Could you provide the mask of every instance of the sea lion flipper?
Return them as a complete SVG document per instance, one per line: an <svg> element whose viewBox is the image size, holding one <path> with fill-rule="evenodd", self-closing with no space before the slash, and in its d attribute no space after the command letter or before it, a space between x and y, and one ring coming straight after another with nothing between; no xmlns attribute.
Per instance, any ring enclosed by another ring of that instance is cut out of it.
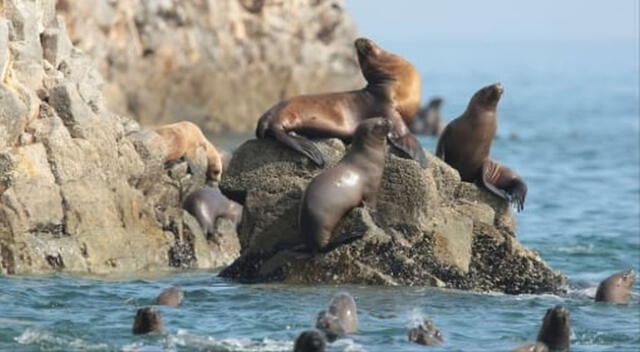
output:
<svg viewBox="0 0 640 352"><path fill-rule="evenodd" d="M391 135L389 139L392 145L398 149L411 158L415 160L420 164L422 168L426 168L428 164L427 158L422 147L418 141L413 134L408 133L403 136L397 137Z"/></svg>
<svg viewBox="0 0 640 352"><path fill-rule="evenodd" d="M486 159L483 164L481 171L482 175L481 180L483 186L491 192L504 199L508 202L515 205L517 212L523 211L527 192L527 185L515 172L503 165L490 159Z"/></svg>
<svg viewBox="0 0 640 352"><path fill-rule="evenodd" d="M306 138L299 136L294 136L289 134L281 128L274 128L273 131L274 136L281 142L311 159L317 166L324 167L325 161L322 152L318 148L312 141Z"/></svg>
<svg viewBox="0 0 640 352"><path fill-rule="evenodd" d="M508 202L511 202L511 196L504 190L500 189L495 185L491 181L491 180L497 169L500 165L488 159L483 163L481 171L482 175L481 180L483 186L492 193Z"/></svg>

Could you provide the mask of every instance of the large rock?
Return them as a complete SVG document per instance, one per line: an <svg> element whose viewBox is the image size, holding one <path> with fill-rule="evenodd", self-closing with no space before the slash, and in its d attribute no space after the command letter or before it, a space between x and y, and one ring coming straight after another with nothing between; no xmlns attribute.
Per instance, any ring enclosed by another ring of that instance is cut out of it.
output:
<svg viewBox="0 0 640 352"><path fill-rule="evenodd" d="M472 184L461 182L457 172L435 157L429 156L429 167L423 171L416 162L388 154L375 214L370 214L362 208L354 208L340 222L334 232L334 239L344 236L363 235L359 239L314 257L299 250L302 240L296 223L300 199L307 184L321 170L304 157L270 139L248 141L235 152L229 168L222 178L221 189L226 195L244 204L243 220L239 233L241 257L222 272L222 276L250 282L278 281L288 283L310 283L400 285L426 285L484 291L489 290L510 293L558 292L565 278L548 267L536 253L522 246L515 237L515 223L510 207L503 201ZM317 141L330 167L338 161L346 149L338 139Z"/></svg>
<svg viewBox="0 0 640 352"><path fill-rule="evenodd" d="M359 88L363 83L357 64L353 44L356 34L355 26L345 10L343 0L214 0L183 1L177 0L58 0L57 8L66 17L69 32L73 42L96 59L107 83L103 88L109 108L118 113L133 116L144 125L157 124L186 119L197 123L210 132L229 130L245 132L253 129L256 118L269 107L282 98L303 93L321 92ZM65 42L57 40L56 48ZM47 36L51 39L58 29Z"/></svg>
<svg viewBox="0 0 640 352"><path fill-rule="evenodd" d="M153 146L154 132L141 130L131 119L116 115L105 107L100 89L102 79L86 56L71 45L62 19L54 14L55 0L24 1L6 0L0 3L0 79L0 274L24 274L63 271L87 273L116 273L175 268L215 268L229 263L238 256L239 246L234 226L220 221L218 241L207 240L195 219L181 209L181 202L188 193L204 185L204 167L189 169L183 160L164 167L162 151ZM206 162L202 151L194 166Z"/></svg>

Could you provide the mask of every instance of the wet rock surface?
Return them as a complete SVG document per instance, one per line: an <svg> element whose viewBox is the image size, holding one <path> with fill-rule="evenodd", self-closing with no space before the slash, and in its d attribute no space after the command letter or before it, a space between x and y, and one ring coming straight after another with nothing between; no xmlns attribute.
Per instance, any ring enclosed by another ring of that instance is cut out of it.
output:
<svg viewBox="0 0 640 352"><path fill-rule="evenodd" d="M481 291L499 291L511 294L553 292L560 291L565 278L547 266L538 254L522 246L516 238L515 220L508 204L473 184L461 182L458 173L440 160L429 154L429 167L424 170L414 161L388 154L376 212L371 214L363 208L355 208L342 219L333 234L335 241L344 236L358 235L363 237L326 253L312 256L299 250L302 240L297 223L298 208L305 186L321 170L304 157L269 139L248 141L237 150L221 183L222 193L244 204L243 219L239 232L242 256L220 274L244 282L263 282L395 285L423 285ZM344 144L336 139L316 140L330 167L339 161L345 150Z"/></svg>

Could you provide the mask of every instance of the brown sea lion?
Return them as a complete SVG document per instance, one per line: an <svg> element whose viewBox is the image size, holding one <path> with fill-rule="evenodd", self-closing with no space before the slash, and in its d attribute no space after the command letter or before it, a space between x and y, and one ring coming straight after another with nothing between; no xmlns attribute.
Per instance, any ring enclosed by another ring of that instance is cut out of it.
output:
<svg viewBox="0 0 640 352"><path fill-rule="evenodd" d="M512 350L511 352L549 352L549 350L547 346L543 343L537 342L539 343L524 345Z"/></svg>
<svg viewBox="0 0 640 352"><path fill-rule="evenodd" d="M308 330L301 333L297 338L294 345L294 352L323 352L326 350L326 346L327 342L324 334L317 330Z"/></svg>
<svg viewBox="0 0 640 352"><path fill-rule="evenodd" d="M221 158L217 150L206 138L198 126L193 123L186 121L179 122L165 125L155 128L155 132L160 136L166 151L165 163L185 157L190 161L195 161L196 152L198 148L203 148L208 162L207 169L207 178L212 181L219 182L222 172L222 163Z"/></svg>
<svg viewBox="0 0 640 352"><path fill-rule="evenodd" d="M500 164L489 159L490 147L496 132L497 124L497 105L503 92L503 87L499 82L485 87L476 92L471 99L465 112L459 117L447 124L440 138L437 146L436 155L459 172L462 180L466 182L475 182L496 195L515 205L518 211L523 210L527 189L526 183L516 173Z"/></svg>
<svg viewBox="0 0 640 352"><path fill-rule="evenodd" d="M381 118L372 118L364 121L359 124L350 148L341 160L335 166L320 173L310 182L305 191L300 205L299 218L299 226L301 235L311 252L326 251L331 241L332 232L339 221L349 210L362 204L371 209L375 209L378 192L383 173L386 147L386 136L390 127L389 120Z"/></svg>
<svg viewBox="0 0 640 352"><path fill-rule="evenodd" d="M543 320L537 339L537 341L545 344L550 351L568 351L570 344L570 339L571 329L569 316L569 312L562 306L559 305L555 307L548 309Z"/></svg>
<svg viewBox="0 0 640 352"><path fill-rule="evenodd" d="M426 320L417 327L410 329L408 333L408 337L409 341L419 344L424 345L439 345L443 343L444 339L441 333L435 326L431 320Z"/></svg>
<svg viewBox="0 0 640 352"><path fill-rule="evenodd" d="M343 292L334 295L329 304L328 310L319 312L316 323L316 327L325 333L327 337L330 341L334 340L339 336L356 333L358 330L358 320L356 304L354 299L349 293Z"/></svg>
<svg viewBox="0 0 640 352"><path fill-rule="evenodd" d="M215 224L218 218L226 218L232 221L237 225L241 220L243 207L239 204L229 199L220 191L218 187L204 187L189 194L185 199L183 203L183 208L196 218L207 238L215 240L216 230Z"/></svg>
<svg viewBox="0 0 640 352"><path fill-rule="evenodd" d="M628 303L630 299L632 286L635 282L635 272L632 268L612 275L599 284L596 294L595 301L600 302L606 302L624 304Z"/></svg>
<svg viewBox="0 0 640 352"><path fill-rule="evenodd" d="M430 100L428 104L420 109L409 125L410 131L415 134L419 134L432 135L436 136L441 134L445 127L444 123L441 116L440 110L443 100L439 97L435 97Z"/></svg>
<svg viewBox="0 0 640 352"><path fill-rule="evenodd" d="M159 312L151 308L145 307L138 310L134 319L132 330L132 333L136 335L149 333L154 332L162 333L164 329L162 320Z"/></svg>
<svg viewBox="0 0 640 352"><path fill-rule="evenodd" d="M324 166L324 157L315 144L303 136L312 137L334 137L347 140L352 138L359 122L372 117L382 116L390 120L392 126L389 138L394 146L426 167L427 159L420 144L408 129L406 124L413 118L420 105L421 87L420 76L411 63L397 55L387 52L368 39L360 38L355 41L355 45L361 70L368 84L360 90L346 92L298 96L279 102L262 115L257 123L256 136L263 139L270 134L282 143L306 156L319 166Z"/></svg>
<svg viewBox="0 0 640 352"><path fill-rule="evenodd" d="M164 290L160 293L156 299L156 304L161 305L165 305L174 307L178 307L181 304L184 297L184 293L180 287L173 286Z"/></svg>

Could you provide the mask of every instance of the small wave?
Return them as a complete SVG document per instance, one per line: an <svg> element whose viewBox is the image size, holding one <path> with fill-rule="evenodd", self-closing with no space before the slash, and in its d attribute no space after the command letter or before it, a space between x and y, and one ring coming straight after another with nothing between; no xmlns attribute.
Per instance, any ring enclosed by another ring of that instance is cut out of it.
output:
<svg viewBox="0 0 640 352"><path fill-rule="evenodd" d="M103 343L93 344L79 338L73 338L60 336L56 336L50 332L37 330L28 328L20 336L13 338L17 343L25 345L37 344L41 346L53 347L57 347L74 350L93 351L103 351L110 350L109 346Z"/></svg>
<svg viewBox="0 0 640 352"><path fill-rule="evenodd" d="M561 253L574 254L592 254L594 251L594 247L592 243L587 243L585 244L580 244L573 246L565 247L561 247L557 248L557 251Z"/></svg>
<svg viewBox="0 0 640 352"><path fill-rule="evenodd" d="M291 351L293 348L293 341L286 341L267 339L262 339L256 340L252 339L230 338L220 339L209 336L204 336L191 334L183 330L178 330L177 334L168 336L169 344L175 346L212 349L215 351L242 352L270 352Z"/></svg>

